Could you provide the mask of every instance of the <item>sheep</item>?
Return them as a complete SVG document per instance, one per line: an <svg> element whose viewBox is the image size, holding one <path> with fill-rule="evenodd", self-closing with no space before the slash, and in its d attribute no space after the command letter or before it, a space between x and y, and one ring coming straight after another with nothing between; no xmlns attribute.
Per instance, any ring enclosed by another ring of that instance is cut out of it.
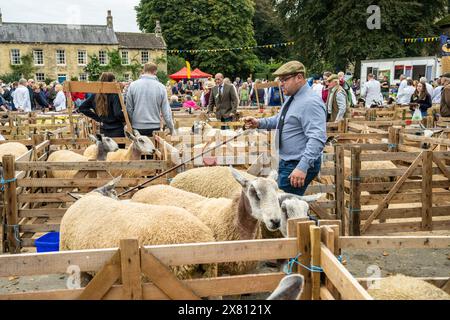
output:
<svg viewBox="0 0 450 320"><path fill-rule="evenodd" d="M230 138L235 136L239 133L237 131L229 130L230 129L224 130L216 129L214 128L205 121L194 121L193 125L191 129L193 134L201 134L206 137L212 137L216 136L217 133L220 133L220 135L230 137Z"/></svg>
<svg viewBox="0 0 450 320"><path fill-rule="evenodd" d="M419 279L398 274L396 275L381 279L378 283L367 290L370 295L375 299L380 300L450 300L450 295L443 290L425 281Z"/></svg>
<svg viewBox="0 0 450 320"><path fill-rule="evenodd" d="M94 160L103 161L107 159L108 152L113 152L118 150L118 146L116 142L110 137L106 137L100 134L95 134L97 136L89 135L90 140L92 140L95 144L91 145L84 151L83 155L90 160Z"/></svg>
<svg viewBox="0 0 450 320"><path fill-rule="evenodd" d="M118 247L121 239L132 238L137 238L140 245L153 245L214 242L213 232L203 222L184 209L178 207L154 205L118 200L113 187L118 181L120 177L105 185L83 196L69 207L61 221L60 232L60 250L76 250ZM217 264L197 266L193 265L175 267L171 268L179 279L187 279L199 277L217 277Z"/></svg>
<svg viewBox="0 0 450 320"><path fill-rule="evenodd" d="M263 221L269 230L274 231L279 228L281 221L281 210L278 202L277 185L272 178L257 178L251 181L236 170L231 168L234 177L242 186L242 192L236 194L233 199L219 198L208 198L169 186L163 185L156 185L145 188L133 195L132 201L161 205L172 204L186 209L201 220L213 231L214 237L217 241L261 239L261 235L258 222ZM219 274L241 274L255 268L256 262L220 263L219 268Z"/></svg>
<svg viewBox="0 0 450 320"><path fill-rule="evenodd" d="M228 167L222 166L213 166L209 167L203 167L191 169L177 175L171 180L170 185L176 188L203 196L209 198L232 198L236 193L241 192L242 187L236 180ZM238 171L251 181L257 178L255 176L248 174L243 171Z"/></svg>
<svg viewBox="0 0 450 320"><path fill-rule="evenodd" d="M28 150L26 146L20 143L16 142L9 142L0 145L0 162L2 161L2 157L9 154L14 156L15 160L21 156L27 152L28 152Z"/></svg>
<svg viewBox="0 0 450 320"><path fill-rule="evenodd" d="M90 161L87 157L74 152L69 150L59 150L50 154L46 162L65 162ZM90 139L96 141L98 148L101 152L97 152L97 160L104 160L105 155L107 152L114 151L118 149L118 145L113 139L99 135L95 136L89 135ZM49 176L56 178L65 178L67 179L74 178L78 171L76 170L55 170L50 172L49 171Z"/></svg>
<svg viewBox="0 0 450 320"><path fill-rule="evenodd" d="M280 227L281 221L281 210L278 199L279 194L277 185L273 177L264 178L248 179L237 170L230 168L234 177L242 185L242 191L238 192L232 199L222 198L208 198L169 186L163 185L156 185L148 187L139 191L132 197L132 201L161 205L166 204L172 204L186 209L201 220L213 231L214 237L217 241L248 240L261 238L259 222L263 222L270 231L274 231ZM219 265L219 274L241 274L251 270L256 266L256 262L238 262ZM287 195L291 197L304 198L294 195Z"/></svg>
<svg viewBox="0 0 450 320"><path fill-rule="evenodd" d="M142 136L137 130L133 130L133 134L125 130L126 135L132 142L128 149L120 149L114 152L108 153L106 160L109 161L121 161L140 160L142 154L153 154L155 151L155 147L152 141L146 136ZM121 175L124 177L139 177L151 174L151 172L146 173L141 170L111 170L110 172L114 177Z"/></svg>

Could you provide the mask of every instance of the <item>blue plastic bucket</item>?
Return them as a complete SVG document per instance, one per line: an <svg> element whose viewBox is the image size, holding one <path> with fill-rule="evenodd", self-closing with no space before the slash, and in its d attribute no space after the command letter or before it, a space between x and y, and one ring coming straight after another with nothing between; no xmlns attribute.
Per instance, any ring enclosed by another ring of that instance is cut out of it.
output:
<svg viewBox="0 0 450 320"><path fill-rule="evenodd" d="M37 249L37 252L46 252L59 251L59 232L50 232L35 240L35 244Z"/></svg>

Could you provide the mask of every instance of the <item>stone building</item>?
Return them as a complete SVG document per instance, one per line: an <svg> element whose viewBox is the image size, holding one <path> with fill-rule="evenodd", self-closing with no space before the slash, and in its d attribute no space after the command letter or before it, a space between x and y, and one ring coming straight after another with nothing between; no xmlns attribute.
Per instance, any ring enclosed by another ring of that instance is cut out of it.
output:
<svg viewBox="0 0 450 320"><path fill-rule="evenodd" d="M11 65L20 64L22 56L32 54L36 69L35 78L39 82L47 78L55 79L61 82L76 77L81 81L90 80L84 70L92 55L96 55L99 59L100 63L104 65L108 64L108 50L119 50L123 65L129 65L133 63L143 64L150 61L157 63L160 70L167 72L166 44L164 40L158 22L154 33L141 33L115 32L113 28L113 18L109 9L108 12L106 25L80 25L25 23L3 22L0 11L0 75L12 72ZM123 77L131 79L131 72L126 72Z"/></svg>

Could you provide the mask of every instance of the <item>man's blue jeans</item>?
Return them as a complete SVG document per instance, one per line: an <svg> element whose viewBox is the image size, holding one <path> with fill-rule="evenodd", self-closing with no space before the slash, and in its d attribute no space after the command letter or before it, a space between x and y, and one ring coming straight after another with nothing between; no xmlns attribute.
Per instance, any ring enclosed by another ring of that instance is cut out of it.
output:
<svg viewBox="0 0 450 320"><path fill-rule="evenodd" d="M318 174L320 170L321 166L321 156L314 162L314 166L309 169L307 173L304 186L299 188L296 188L291 185L289 176L300 162L295 160L289 161L280 160L279 164L278 175L278 184L279 188L287 193L297 194L298 195L303 196L308 186L311 182Z"/></svg>

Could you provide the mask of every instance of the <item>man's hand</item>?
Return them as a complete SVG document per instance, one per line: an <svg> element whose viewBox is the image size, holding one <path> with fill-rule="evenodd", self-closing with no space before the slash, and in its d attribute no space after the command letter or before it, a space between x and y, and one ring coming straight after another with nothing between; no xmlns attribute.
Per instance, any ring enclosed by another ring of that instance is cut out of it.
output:
<svg viewBox="0 0 450 320"><path fill-rule="evenodd" d="M298 169L294 169L294 171L289 175L291 186L295 187L293 188L298 188L303 187L305 183L306 173Z"/></svg>
<svg viewBox="0 0 450 320"><path fill-rule="evenodd" d="M245 117L241 120L243 120L245 124L245 128L248 129L257 129L259 125L259 120L253 117Z"/></svg>

